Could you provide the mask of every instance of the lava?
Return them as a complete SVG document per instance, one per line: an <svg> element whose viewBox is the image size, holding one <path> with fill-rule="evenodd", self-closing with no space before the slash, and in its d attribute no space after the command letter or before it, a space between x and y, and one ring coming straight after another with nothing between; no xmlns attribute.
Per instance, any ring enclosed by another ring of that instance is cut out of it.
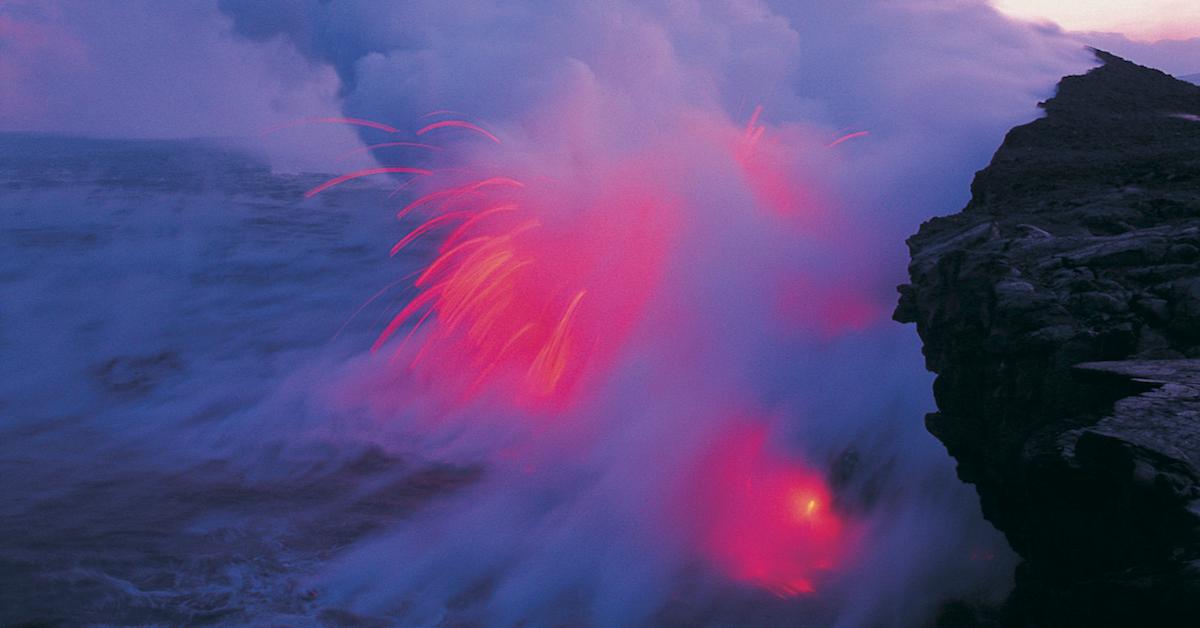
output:
<svg viewBox="0 0 1200 628"><path fill-rule="evenodd" d="M814 183L799 178L794 162L793 147L765 134L766 126L760 122L764 108L759 104L754 110L741 136L732 151L735 161L740 168L748 187L760 205L773 211L775 218L783 218L799 226L802 231L810 232L827 227L827 223L833 218L826 210L829 204L819 197Z"/></svg>
<svg viewBox="0 0 1200 628"><path fill-rule="evenodd" d="M850 543L849 526L835 510L832 493L821 475L804 464L770 450L766 427L757 421L745 422L724 435L698 463L692 477L694 484L685 503L685 515L695 523L702 553L713 566L732 579L764 588L782 597L814 593L822 578L832 572L846 559Z"/></svg>
<svg viewBox="0 0 1200 628"><path fill-rule="evenodd" d="M671 204L632 183L599 191L593 200L580 199L579 192L550 179L537 178L532 186L509 176L495 176L432 189L399 209L398 218L420 213L424 219L395 243L390 252L395 255L421 238L438 238L438 250L413 283L419 293L390 320L371 348L380 351L403 329L409 329L394 350L394 357L407 356L407 366L439 382L443 390L454 389L463 401L487 390L511 397L524 407L566 403L590 368L613 356L640 319L638 310L651 293L660 274L669 235L664 229ZM618 211L634 219L627 222L606 220L609 211ZM409 341L420 338L419 348L410 347ZM342 177L318 186L324 190Z"/></svg>
<svg viewBox="0 0 1200 628"><path fill-rule="evenodd" d="M375 129L390 133L398 133L399 130L389 125L375 121L360 118L346 117L323 117L321 118L312 118L299 120L271 127L261 132L261 135L266 135L289 128L311 124L332 124L356 126Z"/></svg>
<svg viewBox="0 0 1200 628"><path fill-rule="evenodd" d="M840 137L827 144L827 148L834 148L848 141L858 138L864 137L869 135L869 131L860 131L847 134Z"/></svg>
<svg viewBox="0 0 1200 628"><path fill-rule="evenodd" d="M309 191L310 196L351 179L378 174L410 174L414 197L396 211L397 219L414 223L390 248L393 256L424 240L435 247L411 284L416 293L387 323L371 346L372 351L389 351L391 368L401 368L457 407L487 394L489 402L508 399L521 416L602 423L585 412L572 412L580 400L598 392L636 331L648 323L653 303L677 317L689 316L664 285L674 248L687 219L672 171L660 148L613 163L591 163L587 172L552 178L537 170L480 174L479 166L454 169L390 167L361 170L325 182ZM690 530L695 554L731 580L758 586L784 597L813 592L847 555L847 524L835 510L832 495L822 475L805 464L769 450L765 421L735 420L711 451L699 457L678 494L685 528ZM766 136L759 106L731 149L750 196L772 211L754 220L804 219L802 225L823 215L824 205L787 170L783 145ZM826 334L859 325L858 304L833 299L816 303L817 315L805 316ZM501 142L487 131L465 120L442 120L419 129L418 136L440 128L463 128ZM506 451L523 450L510 442Z"/></svg>
<svg viewBox="0 0 1200 628"><path fill-rule="evenodd" d="M465 120L444 120L428 124L417 131L416 135L420 136L437 129L450 127L455 128L461 128L469 130L479 134L498 144L501 143L500 139L490 132L476 124Z"/></svg>
<svg viewBox="0 0 1200 628"><path fill-rule="evenodd" d="M326 181L315 187L305 192L305 197L309 198L323 191L340 184L358 178L383 174L400 174L429 175L433 173L429 170L420 168L402 167L379 167L360 170L342 175Z"/></svg>

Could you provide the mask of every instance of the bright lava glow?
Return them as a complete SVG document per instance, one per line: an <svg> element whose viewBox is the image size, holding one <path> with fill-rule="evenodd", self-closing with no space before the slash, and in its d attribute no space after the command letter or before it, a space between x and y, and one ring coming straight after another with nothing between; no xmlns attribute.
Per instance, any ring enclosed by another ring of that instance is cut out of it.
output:
<svg viewBox="0 0 1200 628"><path fill-rule="evenodd" d="M393 256L422 237L441 234L437 254L415 280L419 295L394 316L373 345L379 351L404 327L409 331L396 348L397 356L408 350L407 340L421 335L422 345L408 361L410 367L436 371L443 382L470 372L473 380L461 393L469 397L491 384L509 382L513 396L527 405L538 400L565 401L590 364L612 352L637 318L633 311L651 290L661 236L651 219L625 225L597 218L611 205L624 207L634 216L662 207L651 198L623 197L624 191L615 188L595 206L580 208L579 220L593 226L579 232L562 232L552 213L561 209L553 181L537 181L533 186L509 177L497 176L442 188L426 193L399 210L398 217L420 212L427 217L392 247ZM611 318L613 312L629 311L635 318ZM603 302L605 310L597 311L592 303Z"/></svg>
<svg viewBox="0 0 1200 628"><path fill-rule="evenodd" d="M589 366L612 354L637 322L637 310L652 290L664 249L663 214L671 212L669 206L635 185L607 187L596 201L579 207L576 191L556 188L556 181L540 178L534 187L509 176L495 176L467 182L428 186L433 188L396 212L401 219L418 212L424 220L395 243L390 252L393 256L423 237L440 237L438 253L413 282L419 293L389 321L371 348L378 352L403 329L408 329L393 351L397 358L404 356L409 368L423 370L449 388L469 373L469 384L457 387L463 401L504 381L514 399L523 406L565 403ZM309 197L356 178L387 174L436 175L431 169L390 166L359 170L328 180L305 193ZM466 120L446 120L421 127L417 135L444 128L464 128L500 143L499 137ZM570 226L581 225L580 231L564 231L556 215L567 208L573 216ZM627 222L605 220L606 212L618 209L632 219ZM438 147L410 142L389 142L375 147L400 145ZM603 302L603 312L593 311L592 302ZM409 340L420 337L419 347L410 346ZM632 177L616 177L615 181L637 181Z"/></svg>
<svg viewBox="0 0 1200 628"><path fill-rule="evenodd" d="M705 479L693 491L687 510L701 519L701 543L708 560L736 580L762 587L782 597L816 592L822 579L838 567L845 557L849 543L847 525L832 507L832 496L822 476L798 461L788 459L769 450L767 432L760 424L749 422L726 434L708 455L701 460L696 476Z"/></svg>
<svg viewBox="0 0 1200 628"><path fill-rule="evenodd" d="M664 177L661 156L653 152L609 165L593 165L587 174L601 184L582 186L534 172L493 172L485 176L470 168L420 168L389 166L352 172L313 187L308 197L361 176L411 174L414 198L397 210L397 219L417 221L390 249L395 256L422 240L436 242L436 249L413 281L415 295L391 318L373 343L372 351L389 350L391 368L402 368L416 380L431 382L453 407L487 396L488 402L508 401L525 416L565 417L574 403L597 388L588 382L600 381L647 314L647 305L662 294L661 279L686 215ZM699 460L674 498L697 557L731 580L761 587L783 597L813 593L848 554L847 526L821 473L801 461L770 450L764 421L737 420ZM831 222L813 192L788 172L784 146L765 133L760 105L740 134L713 133L715 149L741 174L748 196L769 210L755 219L812 230ZM866 323L874 314L848 296L817 290L816 312L801 313L818 334L831 334ZM473 123L458 119L435 122L416 131L419 136L444 128L466 129L499 143L500 139ZM827 148L867 134L859 131L834 140Z"/></svg>
<svg viewBox="0 0 1200 628"><path fill-rule="evenodd" d="M432 172L426 169L403 167L381 167L361 170L349 173L324 182L304 193L306 197L311 197L327 189L354 179L370 176L385 174L401 174L428 175Z"/></svg>

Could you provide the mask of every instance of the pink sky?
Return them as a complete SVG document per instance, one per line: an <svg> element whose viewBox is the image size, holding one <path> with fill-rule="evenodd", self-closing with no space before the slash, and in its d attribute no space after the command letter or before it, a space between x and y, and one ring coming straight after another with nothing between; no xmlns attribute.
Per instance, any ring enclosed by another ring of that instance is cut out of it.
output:
<svg viewBox="0 0 1200 628"><path fill-rule="evenodd" d="M994 0L993 4L1005 13L1027 19L1056 22L1066 30L1116 32L1137 40L1182 39L1200 37L1200 1L1191 0Z"/></svg>

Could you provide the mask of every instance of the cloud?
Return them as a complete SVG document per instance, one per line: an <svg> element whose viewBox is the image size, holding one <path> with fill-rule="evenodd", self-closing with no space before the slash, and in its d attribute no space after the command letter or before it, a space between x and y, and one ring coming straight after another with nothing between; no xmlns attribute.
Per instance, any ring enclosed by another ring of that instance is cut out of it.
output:
<svg viewBox="0 0 1200 628"><path fill-rule="evenodd" d="M274 125L302 118L338 115L341 105L337 95L340 80L330 68L309 61L283 40L253 44L233 35L228 20L207 3L95 2L18 0L0 3L0 77L5 83L5 97L0 100L0 130L57 133L97 137L155 138L220 137L244 139L243 146L270 151L281 164L312 165L329 161L309 149L314 136L258 138L260 132ZM319 131L325 144L354 146L354 137L343 129Z"/></svg>

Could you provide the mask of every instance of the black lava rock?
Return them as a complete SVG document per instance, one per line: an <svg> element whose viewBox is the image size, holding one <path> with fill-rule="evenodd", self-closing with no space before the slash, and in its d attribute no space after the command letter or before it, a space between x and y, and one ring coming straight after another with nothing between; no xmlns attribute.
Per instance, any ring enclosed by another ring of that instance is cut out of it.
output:
<svg viewBox="0 0 1200 628"><path fill-rule="evenodd" d="M960 214L927 221L910 240L910 284L901 286L896 321L916 323L929 369L939 374L933 387L939 411L927 416L927 426L957 461L960 478L977 486L985 516L1005 534L1022 559L1015 590L1003 615L1010 626L1195 625L1200 608L1200 254L1200 87L1096 50L1103 64L1085 75L1064 77L1054 98L1042 104L1046 117L1011 130L989 166L975 177L972 200Z"/></svg>

